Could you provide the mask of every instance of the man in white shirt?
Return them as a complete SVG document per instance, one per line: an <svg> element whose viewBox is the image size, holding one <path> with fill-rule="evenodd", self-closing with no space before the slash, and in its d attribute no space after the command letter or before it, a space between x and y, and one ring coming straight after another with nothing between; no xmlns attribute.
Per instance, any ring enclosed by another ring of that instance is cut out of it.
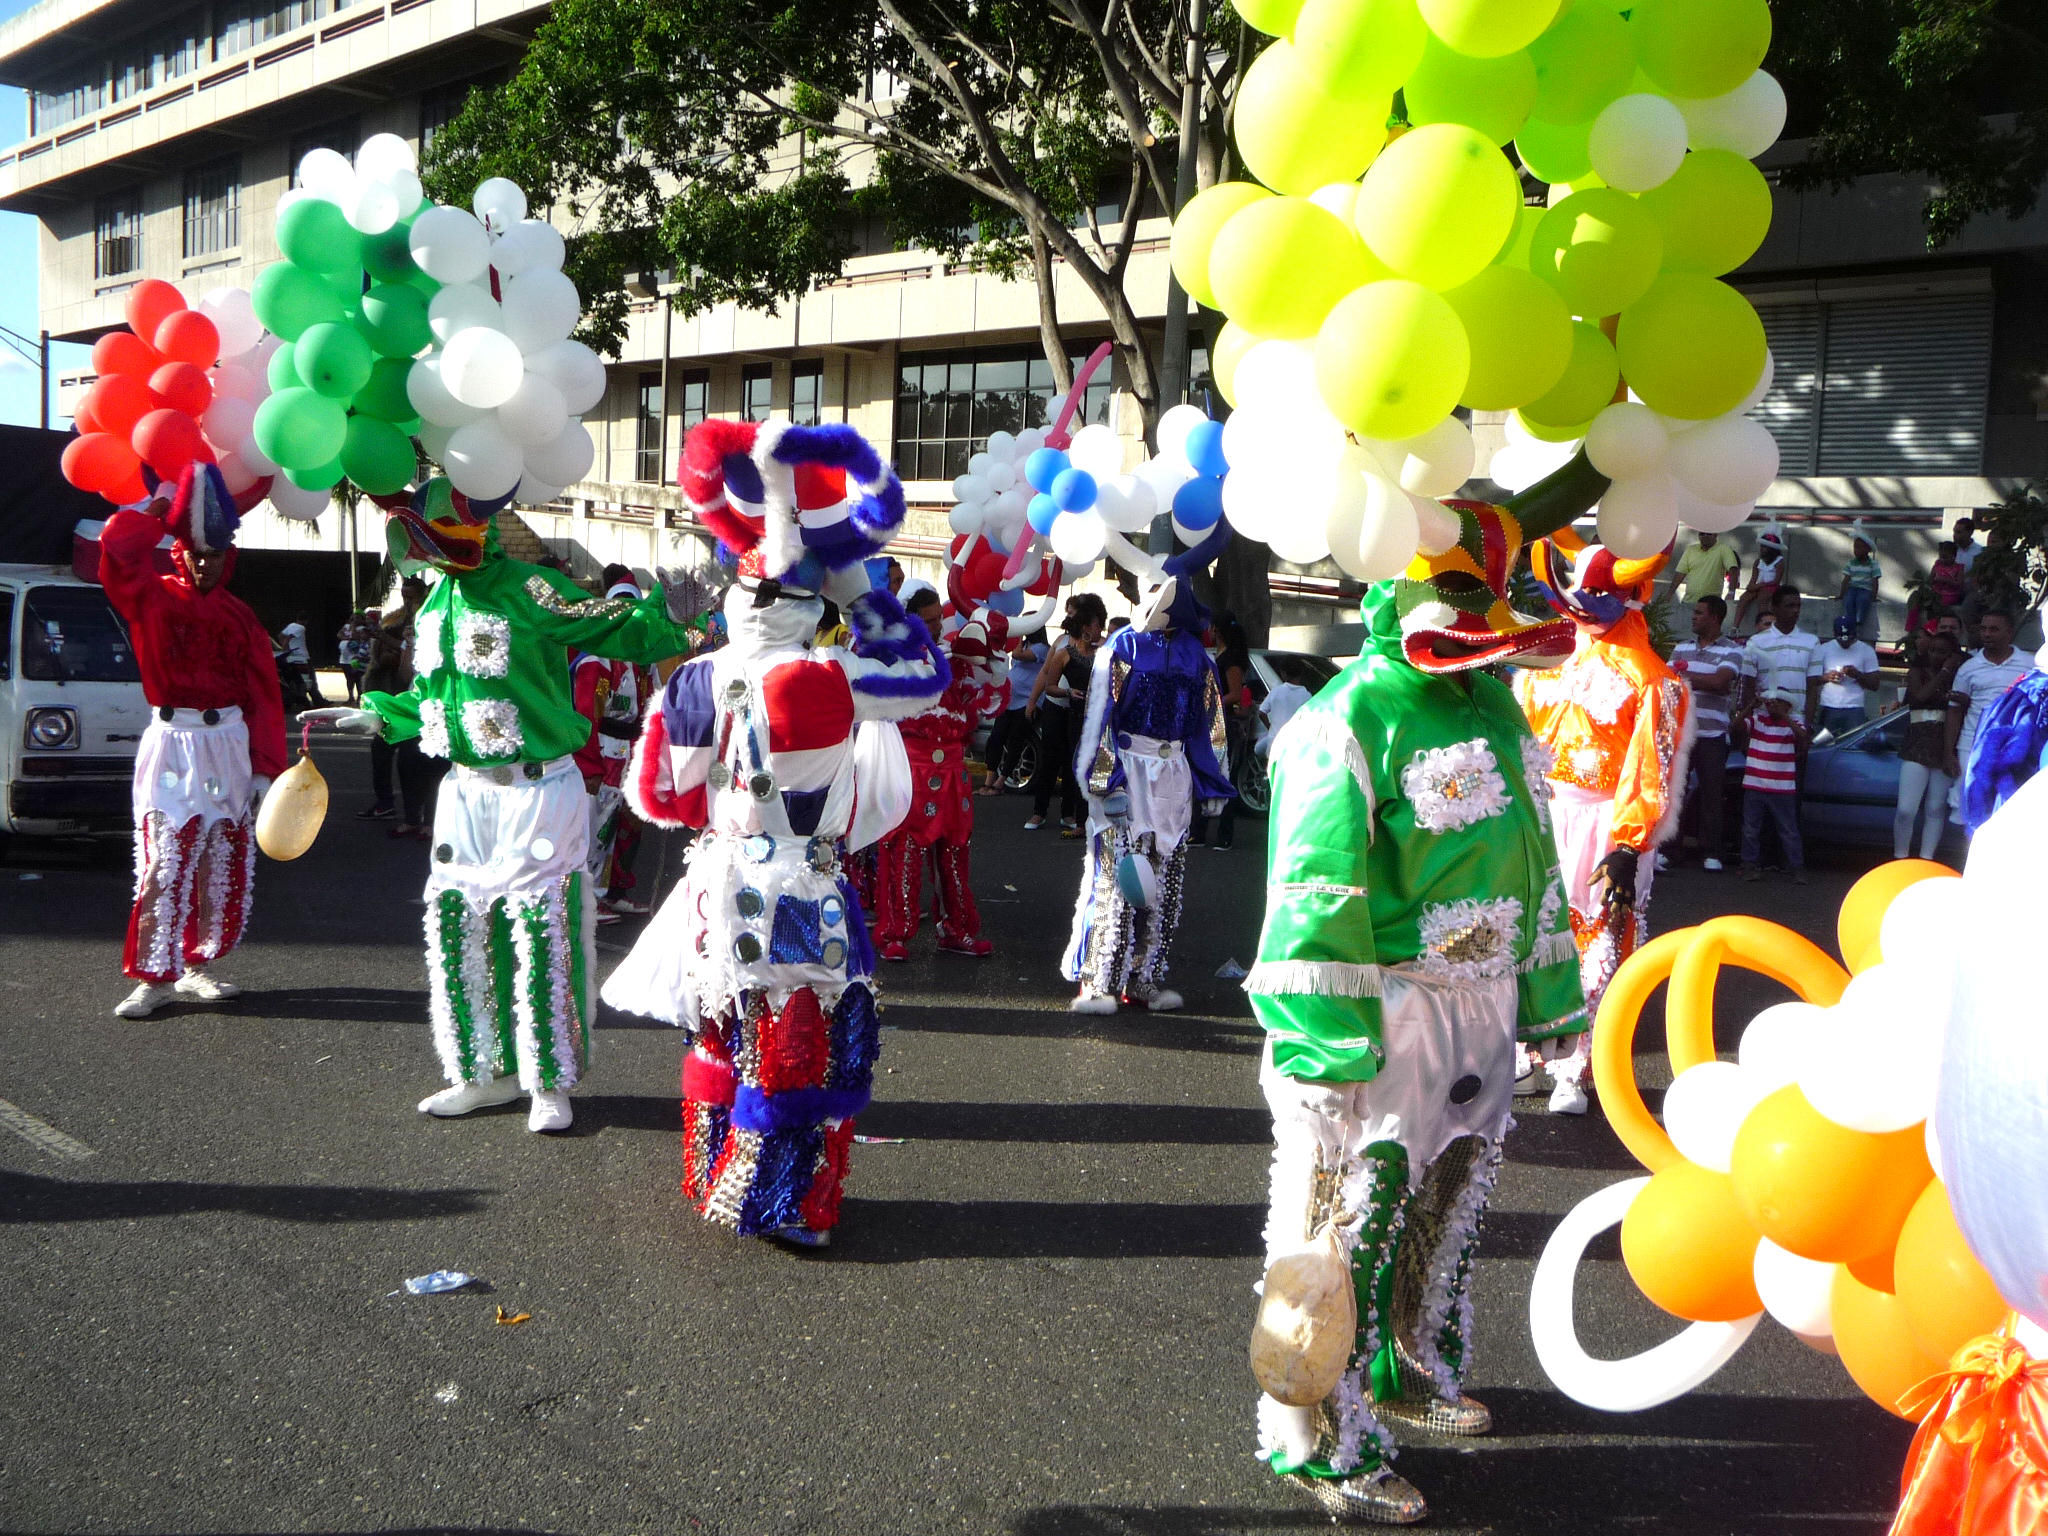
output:
<svg viewBox="0 0 2048 1536"><path fill-rule="evenodd" d="M302 619L295 618L280 628L279 639L283 647L282 663L284 671L298 678L308 699L315 703L322 701L311 663L306 627Z"/></svg>
<svg viewBox="0 0 2048 1536"><path fill-rule="evenodd" d="M1854 624L1848 617L1836 619L1833 639L1816 648L1822 682L1819 697L1819 726L1838 737L1867 719L1867 693L1876 687L1880 679L1878 660L1874 648L1856 637Z"/></svg>
<svg viewBox="0 0 2048 1536"><path fill-rule="evenodd" d="M2015 628L2012 615L2002 610L1988 609L1979 618L1980 651L1966 659L1956 672L1947 712L1948 771L1958 783L1976 737L1978 723L1986 705L2034 669L2034 655L2015 649L2012 642Z"/></svg>
<svg viewBox="0 0 2048 1536"><path fill-rule="evenodd" d="M1752 636L1745 647L1743 669L1745 682L1741 714L1747 715L1759 699L1773 687L1789 690L1794 698L1806 701L1798 716L1803 724L1816 716L1821 677L1817 637L1797 628L1803 601L1798 591L1782 586L1773 598L1773 623Z"/></svg>
<svg viewBox="0 0 2048 1536"><path fill-rule="evenodd" d="M1271 658L1271 664L1280 681L1267 695L1259 711L1264 726L1254 745L1255 753L1262 758L1268 756L1273 742L1286 723L1313 695L1302 683L1300 666L1290 657L1276 656Z"/></svg>
<svg viewBox="0 0 2048 1536"><path fill-rule="evenodd" d="M1722 628L1728 605L1720 595L1706 595L1693 604L1692 627L1694 638L1676 646L1670 659L1673 669L1685 678L1692 691L1695 737L1691 759L1694 781L1681 814L1681 833L1692 831L1702 855L1702 868L1711 872L1723 869L1726 758L1729 751L1729 711L1732 698L1739 685L1745 658L1744 648L1723 637Z"/></svg>
<svg viewBox="0 0 2048 1536"><path fill-rule="evenodd" d="M1957 520L1951 534L1956 546L1956 561L1963 566L1966 574L1982 552L1982 547L1974 544L1974 533L1975 525L1972 519L1966 517Z"/></svg>

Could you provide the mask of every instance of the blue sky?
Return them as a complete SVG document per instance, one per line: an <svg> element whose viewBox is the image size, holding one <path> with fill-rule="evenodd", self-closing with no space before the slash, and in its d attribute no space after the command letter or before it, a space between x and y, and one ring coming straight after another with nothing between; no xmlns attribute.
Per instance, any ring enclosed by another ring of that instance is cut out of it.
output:
<svg viewBox="0 0 2048 1536"><path fill-rule="evenodd" d="M37 267L37 223L31 216L0 212L0 302L0 325L33 340L39 328L36 289ZM11 349L0 349L0 423L35 425L38 419L37 377L32 367L8 366L19 358ZM0 143L11 146L25 137L26 115L22 92L12 88L0 88ZM52 372L78 367L87 356L85 348L55 347ZM0 0L0 20L23 10L30 0Z"/></svg>

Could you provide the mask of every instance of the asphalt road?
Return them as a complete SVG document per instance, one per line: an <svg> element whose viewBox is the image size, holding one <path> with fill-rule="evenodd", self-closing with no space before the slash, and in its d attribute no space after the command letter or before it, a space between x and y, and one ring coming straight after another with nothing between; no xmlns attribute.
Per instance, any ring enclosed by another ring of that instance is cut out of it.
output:
<svg viewBox="0 0 2048 1536"><path fill-rule="evenodd" d="M1022 829L1024 802L982 800L976 878L995 957L934 956L928 928L907 965L886 968L883 1073L861 1132L899 1142L858 1146L837 1247L805 1256L707 1229L678 1199L677 1034L607 1015L570 1136L529 1136L520 1106L444 1123L413 1107L436 1084L425 1019L418 894L428 851L350 818L368 799L359 747L321 753L336 790L335 817L304 861L261 866L251 940L226 968L248 990L219 1011L170 1010L139 1024L112 1018L128 889L125 854L16 846L0 869L0 1096L72 1143L0 1133L0 1528L36 1532L984 1532L1023 1536L1202 1536L1320 1529L1326 1520L1254 1459L1245 1347L1259 1262L1268 1127L1254 1081L1259 1034L1223 962L1249 960L1261 901L1260 823L1243 823L1235 851L1196 851L1175 974L1190 1006L1180 1017L1073 1018L1055 968L1078 878L1079 846ZM1841 1369L1768 1323L1704 1391L1627 1418L1583 1410L1548 1388L1527 1340L1528 1274L1556 1219L1587 1193L1637 1170L1602 1121L1523 1112L1485 1237L1472 1391L1495 1409L1498 1431L1483 1442L1416 1442L1399 1464L1430 1496L1441 1532L1881 1532L1910 1433L1855 1393ZM1803 890L1680 871L1659 885L1658 927L1749 909L1823 936L1855 866L1844 862ZM1596 1355L1643 1348L1675 1327L1632 1292L1611 1235L1580 1274L1580 1332ZM394 1297L401 1279L442 1267L482 1276L488 1293ZM1771 989L1737 977L1722 987L1724 1048ZM636 924L604 932L612 960ZM500 1304L532 1320L498 1326Z"/></svg>

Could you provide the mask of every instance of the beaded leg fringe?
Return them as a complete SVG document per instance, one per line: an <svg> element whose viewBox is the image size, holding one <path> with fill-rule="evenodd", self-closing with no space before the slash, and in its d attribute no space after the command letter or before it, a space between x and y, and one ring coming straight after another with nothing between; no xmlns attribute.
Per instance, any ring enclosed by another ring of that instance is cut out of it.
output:
<svg viewBox="0 0 2048 1536"><path fill-rule="evenodd" d="M1127 994L1135 983L1141 988L1163 986L1171 943L1177 931L1182 906L1188 845L1184 836L1164 858L1159 858L1155 833L1133 833L1112 825L1092 830L1074 926L1063 965L1064 974L1094 994L1113 997ZM1157 900L1149 910L1139 910L1126 901L1116 878L1119 863L1126 855L1153 859L1157 876Z"/></svg>
<svg viewBox="0 0 2048 1536"><path fill-rule="evenodd" d="M161 810L147 813L135 832L136 888L124 951L124 971L133 979L159 984L176 980L190 968L219 960L239 945L252 906L255 847L250 817L237 820L192 818L175 827Z"/></svg>
<svg viewBox="0 0 2048 1536"><path fill-rule="evenodd" d="M434 1041L444 1074L452 1085L514 1074L525 1092L569 1090L588 1063L594 938L594 899L585 873L575 870L538 892L480 902L453 888L429 889L426 911L427 962Z"/></svg>

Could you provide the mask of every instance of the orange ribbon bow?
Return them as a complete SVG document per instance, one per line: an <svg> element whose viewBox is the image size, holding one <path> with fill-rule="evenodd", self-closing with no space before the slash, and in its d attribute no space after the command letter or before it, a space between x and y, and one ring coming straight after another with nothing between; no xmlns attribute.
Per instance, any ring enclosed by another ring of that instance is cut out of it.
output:
<svg viewBox="0 0 2048 1536"><path fill-rule="evenodd" d="M1900 1506L1890 1536L2035 1536L2048 1528L2048 1359L2035 1359L2011 1337L1995 1333L1972 1341L1957 1351L1946 1371L1926 1379L1902 1397L1901 1408L1921 1419L1902 1480Z"/></svg>

